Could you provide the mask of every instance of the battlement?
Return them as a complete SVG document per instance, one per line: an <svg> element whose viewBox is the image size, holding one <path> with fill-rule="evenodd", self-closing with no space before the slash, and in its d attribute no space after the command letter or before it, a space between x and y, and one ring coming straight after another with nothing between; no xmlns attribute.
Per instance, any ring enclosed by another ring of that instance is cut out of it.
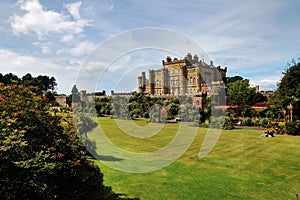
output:
<svg viewBox="0 0 300 200"><path fill-rule="evenodd" d="M226 80L227 67L221 69L221 66L214 66L213 60L208 63L210 64L205 63L204 60L199 60L198 55L192 55L191 53L187 53L187 54L183 59L173 58L167 56L162 62L163 67L159 69L150 69L148 79L145 77L145 73L143 71L142 76L138 76L138 92L144 92L150 95L198 95L202 96L203 93L207 93L209 91L215 91L214 87L215 88L219 86L214 83L217 81L221 82ZM221 75L215 75L219 73Z"/></svg>
<svg viewBox="0 0 300 200"><path fill-rule="evenodd" d="M210 67L215 67L213 61L211 60L209 64L205 63L205 61L203 60L199 60L199 59L198 55L194 54L193 57L191 53L187 53L187 54L183 59L179 59L175 57L173 59L169 56L167 56L165 60L162 60L162 64L165 68L165 66L175 65L191 67L195 66ZM227 72L227 68L222 69L219 65L218 70L226 70Z"/></svg>

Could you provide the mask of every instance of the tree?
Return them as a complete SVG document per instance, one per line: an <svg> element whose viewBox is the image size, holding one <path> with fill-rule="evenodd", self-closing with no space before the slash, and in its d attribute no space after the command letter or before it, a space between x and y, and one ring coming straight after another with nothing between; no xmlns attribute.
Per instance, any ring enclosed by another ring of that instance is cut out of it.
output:
<svg viewBox="0 0 300 200"><path fill-rule="evenodd" d="M292 121L294 117L296 119L300 119L300 100L300 68L300 63L297 63L293 62L294 65L288 68L283 74L284 75L278 85L275 100L276 103L282 106L283 110L288 110L289 117L291 122Z"/></svg>
<svg viewBox="0 0 300 200"><path fill-rule="evenodd" d="M4 85L8 85L12 83L13 82L21 83L19 82L21 82L19 78L17 78L19 77L11 73L7 73L9 74L5 74L4 77L1 73L0 76L0 82L4 84Z"/></svg>
<svg viewBox="0 0 300 200"><path fill-rule="evenodd" d="M228 83L227 89L227 93L229 100L232 105L242 106L243 105L247 105L251 104L252 100L251 102L252 97L255 95L255 90L252 88L250 88L249 80L245 79L246 80L239 80L232 82Z"/></svg>
<svg viewBox="0 0 300 200"><path fill-rule="evenodd" d="M256 103L260 102L264 102L268 101L267 97L260 93L261 92L256 92L252 98L251 97L252 101L251 99L251 104L254 105Z"/></svg>
<svg viewBox="0 0 300 200"><path fill-rule="evenodd" d="M2 199L105 199L121 199L120 195L114 193L111 188L103 185L103 175L98 167L86 157L86 151L77 134L76 129L72 123L72 119L63 118L49 114L46 104L35 92L35 88L15 85L7 86L1 85L0 90L0 184L0 195ZM68 123L67 127L62 125Z"/></svg>
<svg viewBox="0 0 300 200"><path fill-rule="evenodd" d="M44 95L44 94L47 90L51 90L53 94L55 91L55 86L57 86L56 79L53 77L49 78L48 76L44 75L45 76L40 75L37 77L31 77L33 76L29 73L28 73L21 78L23 79L21 79L17 76L11 73L9 73L4 75L0 74L0 82L3 83L5 84L3 85L9 85L13 82L24 86L35 86L39 88L40 89L36 90L40 95Z"/></svg>
<svg viewBox="0 0 300 200"><path fill-rule="evenodd" d="M36 78L34 78L38 81L35 81L39 84L37 85L40 89L41 94L43 94L48 90L52 90L53 93L54 90L56 85L57 85L56 81L54 77L49 78L48 76L44 75L45 76L40 75Z"/></svg>
<svg viewBox="0 0 300 200"><path fill-rule="evenodd" d="M47 103L51 106L55 106L56 104L56 99L53 93L49 90L45 92L44 99L46 102Z"/></svg>
<svg viewBox="0 0 300 200"><path fill-rule="evenodd" d="M77 85L73 85L71 92L71 96L72 94L71 98L70 96L71 102L78 103L79 103L80 99L80 95L78 90L76 86Z"/></svg>
<svg viewBox="0 0 300 200"><path fill-rule="evenodd" d="M226 78L226 82L227 84L230 83L240 80L243 80L243 77L239 76L236 76L232 77L228 77Z"/></svg>

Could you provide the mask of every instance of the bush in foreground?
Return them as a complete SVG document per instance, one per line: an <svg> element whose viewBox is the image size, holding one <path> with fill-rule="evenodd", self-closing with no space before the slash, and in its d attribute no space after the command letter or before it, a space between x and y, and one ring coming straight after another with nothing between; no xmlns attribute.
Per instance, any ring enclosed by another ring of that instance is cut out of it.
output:
<svg viewBox="0 0 300 200"><path fill-rule="evenodd" d="M0 195L2 199L109 199L121 199L120 195L114 193L111 188L103 185L103 175L98 167L85 156L86 151L77 134L74 126L64 126L70 128L64 129L60 117L48 113L44 101L35 93L35 89L16 85L8 86L1 85L0 89L0 174L1 178L0 183Z"/></svg>

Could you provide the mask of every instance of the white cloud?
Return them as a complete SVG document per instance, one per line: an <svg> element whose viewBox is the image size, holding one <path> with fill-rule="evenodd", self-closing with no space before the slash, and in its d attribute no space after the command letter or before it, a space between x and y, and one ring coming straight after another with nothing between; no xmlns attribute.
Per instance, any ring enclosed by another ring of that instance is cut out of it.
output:
<svg viewBox="0 0 300 200"><path fill-rule="evenodd" d="M83 2L76 2L74 3L66 4L65 6L69 12L74 18L75 19L80 19L80 14L79 10L82 3Z"/></svg>
<svg viewBox="0 0 300 200"><path fill-rule="evenodd" d="M4 49L0 49L0 61L1 71L2 73L13 72L19 75L23 75L28 72L39 72L43 73L54 70L58 70L60 67L58 64L48 59L44 59L32 56L21 55L15 52L8 50Z"/></svg>
<svg viewBox="0 0 300 200"><path fill-rule="evenodd" d="M93 62L89 62L84 66L87 70L92 71L103 71L107 70L109 72L113 73L122 68L122 66L118 65L107 65L107 63L96 61L91 61Z"/></svg>
<svg viewBox="0 0 300 200"><path fill-rule="evenodd" d="M70 55L74 57L79 56L84 56L89 55L96 46L93 42L89 41L83 41L81 42L80 42L71 48L63 48L57 51L57 54L62 55L64 54L70 56Z"/></svg>
<svg viewBox="0 0 300 200"><path fill-rule="evenodd" d="M73 56L77 56L86 55L90 53L95 47L95 46L92 42L88 41L85 41L81 42L74 47L75 48L70 49L70 54Z"/></svg>
<svg viewBox="0 0 300 200"><path fill-rule="evenodd" d="M55 59L48 59L37 57L30 55L22 55L13 51L6 49L0 49L0 68L2 74L11 73L15 74L20 77L24 76L25 74L30 73L34 76L43 75L53 76L56 78L58 85L58 93L64 93L69 94L71 89L72 84L73 84L77 74L78 69L82 62L76 61L67 60L59 59L61 60Z"/></svg>
<svg viewBox="0 0 300 200"><path fill-rule="evenodd" d="M70 16L64 14L49 10L49 11L44 9L43 5L40 4L39 0L31 0L27 1L19 1L20 9L26 12L25 14L21 15L16 14L10 18L10 24L16 34L27 34L31 32L37 34L40 40L44 39L49 33L64 33L75 34L82 33L85 27L90 25L90 20L80 18L79 11L80 3L69 4L69 11L74 17L75 20L70 20Z"/></svg>
<svg viewBox="0 0 300 200"><path fill-rule="evenodd" d="M64 35L61 39L62 42L71 42L74 38L75 37L71 34L67 34L69 35Z"/></svg>
<svg viewBox="0 0 300 200"><path fill-rule="evenodd" d="M282 77L282 72L279 70L276 71L272 73L266 73L263 75L259 75L250 78L250 82L251 86L260 86L260 90L272 90L276 89L277 84L279 83Z"/></svg>
<svg viewBox="0 0 300 200"><path fill-rule="evenodd" d="M49 46L51 46L51 43L43 43L39 42L38 42L31 43L35 46L37 46L41 48L43 54L47 54L51 53L51 50Z"/></svg>

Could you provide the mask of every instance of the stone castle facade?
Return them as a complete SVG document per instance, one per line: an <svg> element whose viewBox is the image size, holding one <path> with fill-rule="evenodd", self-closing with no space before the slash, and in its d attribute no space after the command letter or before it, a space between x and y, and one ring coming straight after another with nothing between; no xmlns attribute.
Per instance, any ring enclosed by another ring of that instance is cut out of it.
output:
<svg viewBox="0 0 300 200"><path fill-rule="evenodd" d="M210 95L217 87L221 81L225 81L226 79L227 68L215 67L212 61L210 61L210 64L206 64L203 60L199 60L197 55L192 56L189 52L185 58L180 60L176 58L172 59L172 58L168 56L162 62L163 67L161 69L153 70L149 70L149 79L146 78L146 73L142 72L141 76L138 77L138 92L142 92L146 93L150 95L170 95L174 96L181 95L188 95L197 96Z"/></svg>

